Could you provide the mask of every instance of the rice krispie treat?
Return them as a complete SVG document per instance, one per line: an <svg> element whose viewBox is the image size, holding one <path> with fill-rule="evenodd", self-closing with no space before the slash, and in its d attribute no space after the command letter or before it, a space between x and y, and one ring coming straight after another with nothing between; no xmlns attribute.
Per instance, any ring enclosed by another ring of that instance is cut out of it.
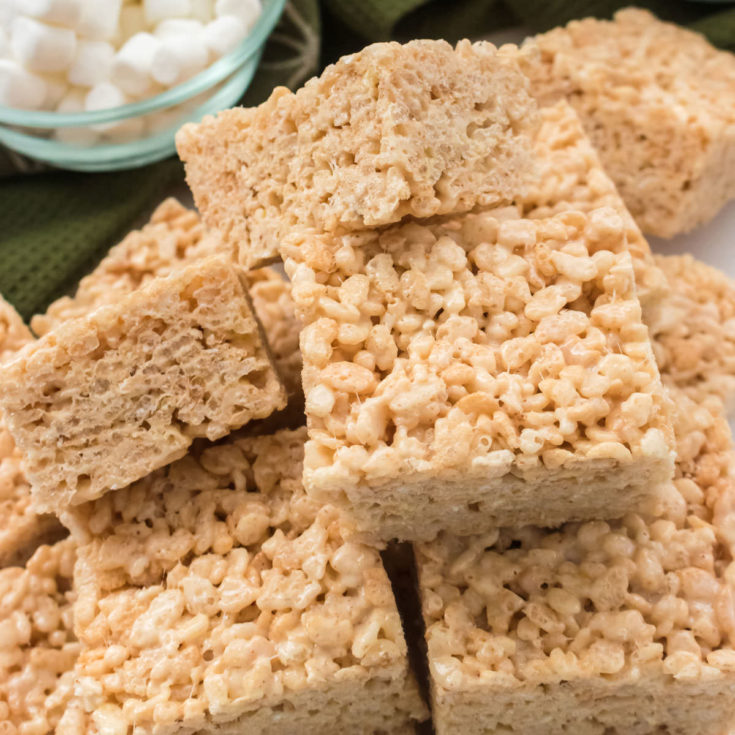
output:
<svg viewBox="0 0 735 735"><path fill-rule="evenodd" d="M295 225L315 227L318 231L355 230L398 222L407 216L423 217L506 203L523 191L525 175L530 171L530 137L536 125L535 104L528 94L528 80L519 72L516 47L497 48L486 42L460 41L454 49L446 41L420 40L402 45L396 42L375 44L339 60L294 94L281 87L259 108L230 110L183 127L176 136L179 155L186 164L187 178L205 222L240 248L240 261L249 268L278 257L279 238Z"/></svg>
<svg viewBox="0 0 735 735"><path fill-rule="evenodd" d="M713 217L726 201L735 195L735 56L712 47L704 37L673 24L661 22L647 11L632 8L617 12L614 21L588 19L572 22L531 39L520 59L531 80L532 91L543 105L565 97L575 107L606 169L642 230L665 238L690 230ZM529 53L532 47L538 47L538 54Z"/></svg>
<svg viewBox="0 0 735 735"><path fill-rule="evenodd" d="M283 249L297 311L304 324L301 339L308 433L304 479L307 491L319 499L350 507L359 529L374 541L431 539L441 528L468 535L496 526L536 523L551 526L570 520L620 516L639 505L672 475L671 433L665 410L666 402L637 298L624 221L613 209L605 208L588 213L570 212L545 220L519 219L514 210L499 210L342 236L295 234L284 241Z"/></svg>
<svg viewBox="0 0 735 735"><path fill-rule="evenodd" d="M263 418L286 405L285 393L270 359L237 269L221 256L198 261L168 277L155 279L130 295L78 319L61 324L0 368L0 404L8 427L23 453L36 509L59 511L69 504L78 504L119 488L180 457L197 437L216 439L254 419Z"/></svg>
<svg viewBox="0 0 735 735"><path fill-rule="evenodd" d="M73 542L68 539L51 546L40 546L24 567L8 567L0 570L0 731L5 735L82 735L82 731L73 728L74 707L69 704L73 691L73 670L80 646L73 634L72 623L73 594L71 588L75 552Z"/></svg>
<svg viewBox="0 0 735 735"><path fill-rule="evenodd" d="M710 398L700 405L678 393L675 425L678 453L675 479L667 487L657 513L650 516L630 514L618 521L567 524L556 531L533 528L498 531L462 539L443 534L433 542L416 546L432 687L433 714L437 735L501 732L528 735L601 735L605 733L691 735L722 735L735 714L735 606L733 594L733 554L735 535L732 439L718 402Z"/></svg>
<svg viewBox="0 0 735 735"><path fill-rule="evenodd" d="M670 292L649 324L656 359L664 381L680 388L698 402L708 395L716 395L722 400L728 413L735 410L735 284L724 273L688 255L678 256L657 256L656 261L669 280Z"/></svg>
<svg viewBox="0 0 735 735"><path fill-rule="evenodd" d="M193 451L187 457L123 490L70 510L64 518L81 544L74 582L78 594L74 624L84 647L76 666L78 702L98 727L107 722L110 732L169 733L289 735L407 733L411 722L426 716L408 667L405 642L390 585L377 550L346 540L339 511L306 497L300 481L305 433L303 429L254 438L230 436L222 443Z"/></svg>
<svg viewBox="0 0 735 735"><path fill-rule="evenodd" d="M233 251L222 243L221 239L204 228L196 211L186 208L174 198L169 198L157 207L147 224L140 229L131 232L103 258L94 271L81 280L73 297L65 296L52 303L44 314L35 315L30 322L35 335L42 336L61 323L87 314L97 307L117 301L121 296L132 292L156 277L169 275L184 264L206 256L219 254L233 256Z"/></svg>
<svg viewBox="0 0 735 735"><path fill-rule="evenodd" d="M197 212L186 208L173 198L169 198L156 209L149 222L140 230L129 233L123 241L112 249L92 273L82 279L74 296L60 298L48 307L46 313L34 316L30 324L37 335L42 336L62 322L88 314L99 306L113 303L157 277L166 276L185 265L206 256L220 254L234 258L233 250L224 245L220 237L204 228ZM291 398L301 405L301 362L298 347L300 326L295 316L288 282L275 269L263 268L247 274L250 294L256 314L263 327L275 364Z"/></svg>
<svg viewBox="0 0 735 735"><path fill-rule="evenodd" d="M4 423L0 420L0 566L22 563L40 543L54 539L62 530L58 520L50 515L37 515L31 507L30 487L21 468L21 455ZM14 308L0 297L0 362L11 359L19 349L33 341L33 337Z"/></svg>
<svg viewBox="0 0 735 735"><path fill-rule="evenodd" d="M635 273L637 293L642 305L644 322L648 323L649 312L655 309L668 290L666 278L654 261L649 245L603 167L598 155L584 131L578 115L568 102L562 100L554 104L540 109L541 124L534 140L534 175L526 195L518 202L525 217L537 219L550 217L561 212L572 210L587 212L602 207L612 207L622 217L626 232L627 247L631 255Z"/></svg>

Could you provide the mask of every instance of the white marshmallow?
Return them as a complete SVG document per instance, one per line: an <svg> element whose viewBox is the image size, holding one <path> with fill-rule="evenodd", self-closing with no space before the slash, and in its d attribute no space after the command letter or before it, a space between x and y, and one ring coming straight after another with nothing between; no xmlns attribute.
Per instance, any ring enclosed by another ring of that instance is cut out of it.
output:
<svg viewBox="0 0 735 735"><path fill-rule="evenodd" d="M83 0L22 0L22 10L23 14L42 21L61 25L69 27L76 27L80 20L82 15L83 5Z"/></svg>
<svg viewBox="0 0 735 735"><path fill-rule="evenodd" d="M76 51L77 40L74 31L47 25L33 19L24 17L17 17L13 22L11 28L11 49L16 60L31 71L42 72L56 72L66 70L73 61Z"/></svg>
<svg viewBox="0 0 735 735"><path fill-rule="evenodd" d="M77 145L91 145L97 142L100 135L87 126L83 127L75 127L57 128L54 133L54 138L62 142ZM72 88L67 93L60 101L57 106L56 111L60 113L77 113L85 111L85 101L86 93L78 88Z"/></svg>
<svg viewBox="0 0 735 735"><path fill-rule="evenodd" d="M61 74L55 75L44 75L46 86L46 93L43 105L43 108L47 110L54 110L57 106L62 98L66 95L69 89L69 84L65 75Z"/></svg>
<svg viewBox="0 0 735 735"><path fill-rule="evenodd" d="M0 26L6 29L9 29L10 25L15 18L20 14L16 4L15 0L0 0Z"/></svg>
<svg viewBox="0 0 735 735"><path fill-rule="evenodd" d="M172 36L162 39L160 47L154 54L151 65L151 74L154 80L165 86L170 86L180 83L193 76L206 67L208 60L208 52L203 40L197 37Z"/></svg>
<svg viewBox="0 0 735 735"><path fill-rule="evenodd" d="M212 0L191 0L192 8L191 16L203 23L209 22L213 17L213 4Z"/></svg>
<svg viewBox="0 0 735 735"><path fill-rule="evenodd" d="M262 11L261 5L259 0L217 0L215 7L215 13L217 17L229 15L233 15L238 17L244 25L247 33L251 30L257 21Z"/></svg>
<svg viewBox="0 0 735 735"><path fill-rule="evenodd" d="M154 32L155 36L162 39L169 37L182 36L200 36L204 30L204 25L196 19L172 18L163 21L158 24Z"/></svg>
<svg viewBox="0 0 735 735"><path fill-rule="evenodd" d="M204 39L208 48L213 55L219 56L223 56L227 54L237 47L247 34L245 27L241 20L236 16L223 15L209 23L206 27L204 33Z"/></svg>
<svg viewBox="0 0 735 735"><path fill-rule="evenodd" d="M47 89L45 81L40 77L26 70L15 61L7 59L0 59L0 105L21 109L36 110L43 106L46 96Z"/></svg>
<svg viewBox="0 0 735 735"><path fill-rule="evenodd" d="M115 56L115 51L112 45L103 41L93 41L79 40L75 59L68 72L69 82L74 85L90 87L109 78L113 60Z"/></svg>
<svg viewBox="0 0 735 735"><path fill-rule="evenodd" d="M118 52L113 62L111 72L111 80L122 89L125 93L136 96L141 96L147 93L152 85L151 70L154 56L161 46L161 41L149 33L141 32L130 38Z"/></svg>
<svg viewBox="0 0 735 735"><path fill-rule="evenodd" d="M136 34L147 30L147 26L142 5L126 5L121 9L119 28L119 36L123 43Z"/></svg>
<svg viewBox="0 0 735 735"><path fill-rule="evenodd" d="M90 89L85 98L85 110L94 111L113 108L126 104L131 101L120 89L110 82L103 82ZM144 125L142 117L132 117L118 122L104 123L91 126L92 130L106 135L111 134L127 138L134 138L142 132Z"/></svg>
<svg viewBox="0 0 735 735"><path fill-rule="evenodd" d="M2 27L0 27L0 59L7 58L11 58L12 56L9 39L8 35Z"/></svg>
<svg viewBox="0 0 735 735"><path fill-rule="evenodd" d="M143 6L146 20L149 25L154 26L164 19L171 18L186 18L191 16L192 12L192 4L191 0L143 0Z"/></svg>
<svg viewBox="0 0 735 735"><path fill-rule="evenodd" d="M122 4L122 0L84 0L83 13L78 25L80 35L90 40L111 40L118 31Z"/></svg>

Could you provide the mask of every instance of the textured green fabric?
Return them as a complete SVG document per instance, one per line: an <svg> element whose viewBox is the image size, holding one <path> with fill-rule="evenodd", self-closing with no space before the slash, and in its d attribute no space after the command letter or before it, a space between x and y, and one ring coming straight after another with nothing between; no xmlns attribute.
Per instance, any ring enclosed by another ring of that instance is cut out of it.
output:
<svg viewBox="0 0 735 735"><path fill-rule="evenodd" d="M0 179L0 291L27 317L73 286L76 279L89 269L142 213L155 207L167 187L181 178L181 168L175 161L167 161L137 171L106 174L37 173ZM452 41L462 37L476 37L519 23L540 31L582 16L610 17L616 10L631 3L610 0L332 0L291 0L267 47L256 77L242 103L249 105L260 103L277 84L295 87L325 64L374 40L442 37ZM662 18L691 26L722 48L735 49L735 3L716 4L683 0L644 0L636 4L650 9ZM0 149L0 178L6 169L29 174L39 168Z"/></svg>

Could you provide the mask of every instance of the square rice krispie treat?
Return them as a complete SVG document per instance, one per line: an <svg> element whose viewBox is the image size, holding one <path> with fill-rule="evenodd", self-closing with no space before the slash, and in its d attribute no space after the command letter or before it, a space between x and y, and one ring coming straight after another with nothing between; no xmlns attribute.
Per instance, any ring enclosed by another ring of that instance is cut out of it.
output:
<svg viewBox="0 0 735 735"><path fill-rule="evenodd" d="M22 563L42 543L53 539L64 531L56 518L50 515L37 515L31 507L30 487L21 468L21 455L4 423L0 420L0 566ZM33 337L13 307L0 297L0 362L12 359L16 352L33 341Z"/></svg>
<svg viewBox="0 0 735 735"><path fill-rule="evenodd" d="M656 317L649 322L656 359L664 382L677 387L698 402L708 395L715 395L722 400L728 413L735 411L735 284L726 274L688 255L678 256L656 255L656 262L669 280L670 293L657 310Z"/></svg>
<svg viewBox="0 0 735 735"><path fill-rule="evenodd" d="M23 454L36 509L59 511L67 506L96 498L109 490L117 489L182 456L196 437L216 439L254 419L263 418L286 405L285 393L270 359L238 269L220 256L199 261L165 278L159 278L122 299L69 322L63 322L0 369L0 402L7 425Z"/></svg>
<svg viewBox="0 0 735 735"><path fill-rule="evenodd" d="M131 231L120 243L113 247L92 272L81 280L73 297L64 296L52 303L43 314L35 315L30 322L33 332L40 337L63 322L85 315L100 306L116 302L121 296L132 292L156 277L167 276L180 267L197 259L211 255L233 256L233 251L225 246L219 237L205 229L196 211L186 208L174 198L169 198L158 206L147 223L139 230Z"/></svg>
<svg viewBox="0 0 735 735"><path fill-rule="evenodd" d="M51 546L40 546L24 567L8 567L0 570L0 731L5 735L83 735L84 730L74 729L74 706L70 705L74 680L73 669L80 647L73 633L72 620L73 596L71 589L75 550L73 542L68 539Z"/></svg>
<svg viewBox="0 0 735 735"><path fill-rule="evenodd" d="M700 405L677 393L675 427L678 451L675 475L653 515L628 514L622 520L568 524L555 531L530 527L520 530L504 530L462 539L444 534L431 543L416 546L431 677L433 713L437 735L476 735L499 732L527 735L601 735L605 733L691 735L723 735L735 714L735 608L733 584L735 533L732 439L718 402L711 399Z"/></svg>
<svg viewBox="0 0 735 735"><path fill-rule="evenodd" d="M515 210L498 210L341 236L296 233L282 245L297 311L304 324L301 343L309 437L305 458L305 487L314 497L350 507L359 528L373 540L430 540L441 528L468 535L496 526L536 523L552 526L570 520L620 516L637 507L670 477L673 465L666 402L636 294L624 220L613 210L607 207L589 213L571 212L540 220L518 219Z"/></svg>
<svg viewBox="0 0 735 735"><path fill-rule="evenodd" d="M605 171L598 155L585 132L578 115L568 102L562 100L554 104L540 109L541 123L534 140L534 174L527 193L518 203L524 216L530 218L547 218L564 211L577 210L586 213L601 207L612 207L622 217L626 231L627 247L631 255L636 279L636 288L643 310L643 321L648 323L649 312L657 306L668 291L667 279L655 262L649 245L619 194L614 184Z"/></svg>
<svg viewBox="0 0 735 735"><path fill-rule="evenodd" d="M88 314L99 306L113 303L157 277L167 276L183 266L210 255L220 254L235 258L232 249L225 246L218 235L204 228L197 212L184 207L177 200L169 198L156 209L149 222L140 230L129 233L122 242L113 248L92 273L82 279L74 296L61 298L50 305L45 313L32 317L31 327L38 336L42 336L62 322ZM301 393L301 360L298 348L300 326L295 317L289 282L273 269L263 268L247 273L250 294L255 312L264 330L276 367L289 395L298 404L303 404Z"/></svg>
<svg viewBox="0 0 735 735"><path fill-rule="evenodd" d="M343 520L336 509L318 503L304 494L301 479L305 428L252 439L234 435L217 445L197 448L185 458L123 490L70 510L64 519L81 544L74 582L78 597L74 612L76 630L85 647L76 666L78 701L90 721L112 733L196 733L280 735L330 735L410 732L410 724L426 715L409 669L400 619L388 578L376 550L345 539Z"/></svg>
<svg viewBox="0 0 735 735"><path fill-rule="evenodd" d="M712 218L727 200L735 196L735 56L712 47L704 37L672 24L661 22L647 11L631 8L616 13L614 21L588 19L572 22L531 39L520 60L531 79L532 91L542 105L565 97L575 107L607 171L617 185L626 204L644 232L668 238L689 230Z"/></svg>
<svg viewBox="0 0 735 735"><path fill-rule="evenodd" d="M405 216L426 217L508 202L523 191L525 175L531 170L530 137L536 125L535 104L528 94L528 81L519 71L516 48L461 41L454 48L444 41L420 40L401 45L395 42L374 44L353 55L345 56L294 94L280 87L260 108L228 110L197 125L186 125L177 134L177 148L187 170L187 177L204 220L240 249L240 261L249 268L278 257L279 238L295 225L313 227L320 231L353 230L399 222Z"/></svg>

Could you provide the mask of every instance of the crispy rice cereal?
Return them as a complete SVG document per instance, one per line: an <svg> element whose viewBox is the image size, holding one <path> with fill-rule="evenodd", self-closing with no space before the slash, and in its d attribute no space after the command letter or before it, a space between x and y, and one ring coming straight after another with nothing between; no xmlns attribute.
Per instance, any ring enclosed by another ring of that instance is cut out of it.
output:
<svg viewBox="0 0 735 735"><path fill-rule="evenodd" d="M670 294L657 311L657 317L650 322L654 351L664 382L680 388L698 402L708 395L715 395L722 400L728 413L735 410L735 283L719 270L697 260L690 255L676 256L656 255L656 262L669 279Z"/></svg>
<svg viewBox="0 0 735 735"><path fill-rule="evenodd" d="M732 438L718 402L708 398L701 406L677 393L675 427L678 454L675 479L667 486L656 513L650 516L630 514L618 521L567 524L557 531L527 527L460 539L444 534L432 543L416 546L432 684L433 712L437 735L501 732L528 735L601 735L614 732L635 735L665 732L671 735L722 735L735 712L735 606L733 597L735 532Z"/></svg>
<svg viewBox="0 0 735 735"><path fill-rule="evenodd" d="M73 669L80 647L73 633L72 624L73 595L70 591L75 554L73 542L68 539L51 546L40 546L24 567L8 567L0 570L0 732L7 735L81 735L81 731L70 728L73 707L67 707L73 692Z"/></svg>
<svg viewBox="0 0 735 735"><path fill-rule="evenodd" d="M178 153L186 165L188 180L206 223L240 248L240 261L249 268L277 258L280 238L295 224L313 226L320 231L355 230L397 222L406 216L425 217L506 203L523 191L526 174L530 172L530 137L536 125L535 104L528 94L528 80L519 72L516 47L497 48L486 42L460 41L454 49L446 41L420 40L401 45L395 42L374 44L327 67L320 77L310 80L295 95L281 87L259 108L230 110L183 127L177 135Z"/></svg>
<svg viewBox="0 0 735 735"><path fill-rule="evenodd" d="M644 321L648 324L649 314L667 293L668 288L665 276L655 262L648 244L603 167L598 155L584 131L577 113L565 100L540 109L541 124L534 141L535 174L527 194L519 203L524 216L532 219L547 218L564 211L575 210L586 212L602 207L613 207L623 219L626 232L627 246L630 252L635 272L637 292L642 305Z"/></svg>
<svg viewBox="0 0 735 735"><path fill-rule="evenodd" d="M642 230L666 238L687 231L712 218L727 200L735 196L735 55L715 49L704 37L673 24L660 22L647 11L631 8L617 12L614 22L590 19L575 21L529 40L520 60L532 80L532 91L543 105L564 97L575 107L606 169ZM540 50L538 54L530 53L532 46Z"/></svg>
<svg viewBox="0 0 735 735"><path fill-rule="evenodd" d="M117 734L156 735L198 733L280 735L408 733L410 721L426 716L407 666L406 647L389 581L376 550L345 540L339 512L305 496L300 480L305 433L303 429L255 438L229 437L223 443L194 451L185 458L126 489L74 509L64 518L81 545L74 580L78 594L74 623L85 648L77 663L79 703L98 728Z"/></svg>
<svg viewBox="0 0 735 735"><path fill-rule="evenodd" d="M67 505L84 502L119 488L180 457L197 437L216 439L254 419L264 418L286 405L285 392L272 365L237 269L224 257L212 257L197 262L165 278L155 279L131 294L88 315L59 325L0 369L0 403L8 427L22 451L36 509L60 511Z"/></svg>
<svg viewBox="0 0 735 735"><path fill-rule="evenodd" d="M82 279L74 297L65 296L52 303L45 313L32 317L31 326L37 335L42 336L62 322L85 315L102 305L113 303L156 277L166 276L197 259L218 254L234 257L232 248L225 246L219 236L205 229L197 213L184 207L176 199L168 198L156 209L149 222L140 230L129 233L123 241L112 249L92 273ZM247 274L253 306L262 325L277 368L291 397L302 403L300 383L301 362L298 347L299 324L295 318L289 283L273 269L265 268Z"/></svg>
<svg viewBox="0 0 735 735"><path fill-rule="evenodd" d="M38 515L31 508L30 487L21 468L21 455L4 423L0 421L0 566L21 563L41 543L55 537L62 529L57 520L49 515ZM33 337L13 307L0 297L0 362L10 360L20 348L33 341Z"/></svg>
<svg viewBox="0 0 735 735"><path fill-rule="evenodd" d="M432 538L441 528L465 535L493 527L537 522L548 525L594 517L617 517L640 505L672 473L671 440L662 388L636 296L623 219L610 208L589 213L570 212L545 220L519 220L513 211L498 210L427 223L412 222L385 230L338 237L297 234L284 242L285 267L292 280L297 311L305 325L301 338L309 435L304 476L307 493L351 508L360 530L377 540Z"/></svg>

